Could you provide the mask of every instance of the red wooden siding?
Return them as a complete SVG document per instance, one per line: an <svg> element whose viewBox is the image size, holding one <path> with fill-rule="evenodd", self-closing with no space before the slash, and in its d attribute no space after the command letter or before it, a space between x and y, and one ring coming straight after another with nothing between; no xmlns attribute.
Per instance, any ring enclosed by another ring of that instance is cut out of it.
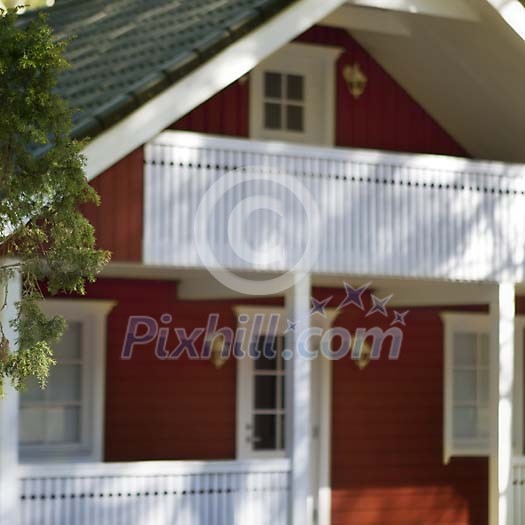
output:
<svg viewBox="0 0 525 525"><path fill-rule="evenodd" d="M344 51L338 61L336 74L337 94L336 145L341 146L380 149L396 151L441 154L464 156L466 151L448 135L422 107L418 105L352 37L345 30L321 26L315 26L298 38L299 41L340 47ZM358 62L368 78L367 88L362 96L356 99L350 94L342 76L343 66Z"/></svg>
<svg viewBox="0 0 525 525"><path fill-rule="evenodd" d="M488 464L485 458L455 459L446 467L442 462L443 406L443 329L438 309L410 309L399 361L389 361L385 352L379 361L372 362L362 372L348 358L333 363L332 500L332 525L483 525L487 524ZM381 321L381 316L377 314L367 318L356 317L356 308L344 312L336 322L345 326L370 327Z"/></svg>
<svg viewBox="0 0 525 525"><path fill-rule="evenodd" d="M236 320L231 306L241 301L177 301L176 282L117 279L100 279L88 288L87 298L114 299L117 303L108 318L106 388L105 449L105 461L125 461L175 459L235 459L236 362L232 359L219 371L207 360L190 360L186 357L176 360L158 360L155 355L155 342L136 347L130 360L120 359L129 316L144 315L153 317L162 326L183 327L189 335L194 328L205 328L209 313L215 312L220 314L220 327L227 326L236 329ZM172 331L167 344L168 351L172 351L179 341ZM159 320L163 313L172 314L172 324L164 325ZM261 303L277 303L275 299Z"/></svg>
<svg viewBox="0 0 525 525"><path fill-rule="evenodd" d="M332 511L333 525L487 525L488 464L486 459L453 459L448 467L442 464L443 330L438 308L412 308L408 317L399 361L389 361L386 354L362 371L348 358L333 362ZM126 461L160 459L231 459L235 457L236 365L234 359L217 371L209 361L191 361L187 358L161 361L154 355L154 343L136 347L131 360L120 359L129 315L149 315L158 321L164 312L174 316L170 327L184 327L188 335L194 328L205 327L208 313L220 313L220 325L235 328L236 323L232 308L239 301L177 301L176 282L117 279L101 279L88 288L87 298L113 299L118 302L108 319L106 388L105 461ZM364 318L355 308L347 307L334 324L351 329L389 324L378 314ZM319 298L335 295L330 306L336 306L342 298L341 291L323 289L314 291ZM171 334L166 348L172 350L178 341ZM255 301L261 304L281 304L278 299Z"/></svg>
<svg viewBox="0 0 525 525"><path fill-rule="evenodd" d="M83 212L94 227L98 246L112 252L112 261L142 261L143 207L143 149L139 148L131 153L107 170L95 178L91 183L100 196L101 202L99 208L91 204L83 206Z"/></svg>
<svg viewBox="0 0 525 525"><path fill-rule="evenodd" d="M168 313L173 316L172 326L185 327L189 333L196 327L206 326L208 310L218 311L225 325L234 326L235 320L228 306L209 303L205 309L201 303L182 303L176 300L176 282L102 280L90 289L89 296L114 298L118 303L109 317L107 348L105 454L105 461L126 461L162 459L226 459L235 458L235 362L230 362L218 371L207 361L190 361L187 357L174 361L160 361L154 354L155 343L136 347L131 360L121 360L121 352L129 315L149 315L159 322L161 314Z"/></svg>
<svg viewBox="0 0 525 525"><path fill-rule="evenodd" d="M342 54L337 64L337 81L336 146L380 149L396 151L455 155L464 156L466 151L446 133L425 110L421 108L347 32L341 29L319 26L315 26L299 37L297 41L341 47ZM249 133L249 83L243 79L229 86L171 126L175 129L214 134L248 137ZM368 86L363 96L356 100L350 94L342 76L343 67L358 61L368 78Z"/></svg>
<svg viewBox="0 0 525 525"><path fill-rule="evenodd" d="M249 84L248 77L244 77L232 84L195 109L171 126L171 129L183 130L231 136L244 137L249 136Z"/></svg>

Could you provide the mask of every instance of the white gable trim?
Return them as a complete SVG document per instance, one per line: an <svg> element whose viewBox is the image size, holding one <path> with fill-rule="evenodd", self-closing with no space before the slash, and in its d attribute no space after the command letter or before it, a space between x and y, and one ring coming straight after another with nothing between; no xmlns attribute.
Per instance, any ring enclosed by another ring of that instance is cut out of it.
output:
<svg viewBox="0 0 525 525"><path fill-rule="evenodd" d="M507 23L521 38L525 40L525 6L518 0L488 0L489 3L496 9Z"/></svg>
<svg viewBox="0 0 525 525"><path fill-rule="evenodd" d="M89 143L83 151L87 159L86 174L89 181L131 152L150 140L175 121L248 72L266 57L319 21L345 2L345 0L299 0L244 37L227 48L172 86L139 108Z"/></svg>
<svg viewBox="0 0 525 525"><path fill-rule="evenodd" d="M351 3L355 5L414 14L418 14L476 22L479 21L479 17L475 10L462 0L347 0ZM501 2L503 0L488 0L491 1L497 1Z"/></svg>

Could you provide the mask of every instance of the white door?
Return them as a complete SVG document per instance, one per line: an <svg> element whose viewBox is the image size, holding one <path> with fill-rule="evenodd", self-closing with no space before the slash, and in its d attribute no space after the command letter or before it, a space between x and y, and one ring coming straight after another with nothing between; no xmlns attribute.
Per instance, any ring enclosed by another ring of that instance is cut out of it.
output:
<svg viewBox="0 0 525 525"><path fill-rule="evenodd" d="M237 437L238 455L241 459L285 456L285 416L286 412L285 389L285 378L286 362L282 357L282 352L284 345L284 336L280 335L273 338L262 336L258 337L257 349L261 355L257 358L247 356L238 362L238 410Z"/></svg>

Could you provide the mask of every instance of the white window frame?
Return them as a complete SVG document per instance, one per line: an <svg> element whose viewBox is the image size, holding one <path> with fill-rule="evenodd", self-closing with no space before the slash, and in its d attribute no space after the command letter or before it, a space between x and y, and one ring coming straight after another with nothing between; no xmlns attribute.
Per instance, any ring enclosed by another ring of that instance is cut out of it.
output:
<svg viewBox="0 0 525 525"><path fill-rule="evenodd" d="M452 457L485 457L490 455L490 435L486 439L486 443L481 442L475 438L461 440L463 446L458 446L454 439L453 412L453 364L454 336L458 333L465 333L490 336L490 318L488 314L468 313L453 313L447 312L440 314L444 324L444 382L443 450L443 461L447 465ZM491 404L490 400L493 394L490 389L492 371L489 364L489 408Z"/></svg>
<svg viewBox="0 0 525 525"><path fill-rule="evenodd" d="M452 368L452 357L454 333L459 332L484 333L490 336L491 323L489 314L481 313L466 313L447 312L440 314L444 324L444 378L443 459L446 465L452 457L465 457L474 456L487 457L491 454L489 444L485 447L476 447L456 449L453 443L452 383L453 379ZM522 456L525 447L524 410L524 368L525 364L524 347L525 316L515 316L515 368L513 396L513 447L515 455ZM494 394L490 390L489 395L489 407ZM491 377L498 372L491 369L489 372ZM494 383L491 378L490 385Z"/></svg>
<svg viewBox="0 0 525 525"><path fill-rule="evenodd" d="M42 302L42 311L48 316L60 315L68 322L82 322L82 346L83 346L81 439L79 444L55 444L37 445L19 444L20 457L22 462L56 461L103 461L103 444L105 385L106 337L107 316L116 303L112 301L102 300L91 300L49 299Z"/></svg>
<svg viewBox="0 0 525 525"><path fill-rule="evenodd" d="M298 43L289 43L257 66L250 75L250 137L256 139L286 141L320 145L333 146L335 137L336 73L335 62L342 52L341 48ZM299 75L304 77L304 112L303 116L304 132L298 132L286 130L271 130L264 127L264 72L275 72L292 75Z"/></svg>

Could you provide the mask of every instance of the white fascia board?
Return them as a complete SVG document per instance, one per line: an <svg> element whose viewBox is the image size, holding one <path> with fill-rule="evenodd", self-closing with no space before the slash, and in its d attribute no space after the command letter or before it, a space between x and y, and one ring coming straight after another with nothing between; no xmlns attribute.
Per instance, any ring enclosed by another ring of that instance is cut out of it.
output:
<svg viewBox="0 0 525 525"><path fill-rule="evenodd" d="M300 0L284 10L247 35L236 42L126 117L111 128L98 136L87 145L83 152L87 159L86 172L89 181L134 150L144 144L181 117L248 72L262 60L290 41L343 4L345 0Z"/></svg>
<svg viewBox="0 0 525 525"><path fill-rule="evenodd" d="M507 23L521 38L525 40L525 6L518 0L487 0L500 14Z"/></svg>
<svg viewBox="0 0 525 525"><path fill-rule="evenodd" d="M479 22L479 14L462 0L349 0L349 4L409 13L455 19L473 22Z"/></svg>

